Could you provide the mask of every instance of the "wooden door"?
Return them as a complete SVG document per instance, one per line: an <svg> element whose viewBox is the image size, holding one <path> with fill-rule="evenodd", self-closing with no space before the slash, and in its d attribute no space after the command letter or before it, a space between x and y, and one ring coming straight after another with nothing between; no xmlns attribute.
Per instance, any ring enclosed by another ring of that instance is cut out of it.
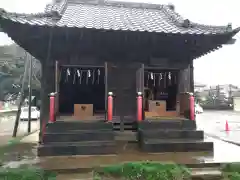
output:
<svg viewBox="0 0 240 180"><path fill-rule="evenodd" d="M113 64L108 64L108 90L109 92L113 92L114 96L114 100L113 107L114 108L113 112L115 116L120 117L121 122L130 122L134 120L136 120L136 75L137 67L128 63L117 63Z"/></svg>

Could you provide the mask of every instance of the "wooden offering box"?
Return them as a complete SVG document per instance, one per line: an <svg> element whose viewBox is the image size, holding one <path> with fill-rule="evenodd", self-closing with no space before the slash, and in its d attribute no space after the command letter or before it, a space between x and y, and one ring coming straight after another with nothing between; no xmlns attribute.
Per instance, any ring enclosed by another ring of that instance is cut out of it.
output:
<svg viewBox="0 0 240 180"><path fill-rule="evenodd" d="M162 100L157 100L155 101L149 101L149 112L145 112L145 116L150 118L151 117L157 117L155 116L162 117L177 117L178 115L177 111L167 111L166 108L166 101Z"/></svg>
<svg viewBox="0 0 240 180"><path fill-rule="evenodd" d="M74 104L74 117L77 118L82 119L86 119L84 118L91 116L89 117L93 116L93 104Z"/></svg>

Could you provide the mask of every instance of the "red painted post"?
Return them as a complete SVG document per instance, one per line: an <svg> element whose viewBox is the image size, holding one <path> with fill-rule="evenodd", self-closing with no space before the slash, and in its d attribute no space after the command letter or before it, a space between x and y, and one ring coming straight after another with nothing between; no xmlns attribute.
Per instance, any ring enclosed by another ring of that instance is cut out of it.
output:
<svg viewBox="0 0 240 180"><path fill-rule="evenodd" d="M195 106L194 97L193 93L189 93L189 100L190 114L190 120L195 120Z"/></svg>
<svg viewBox="0 0 240 180"><path fill-rule="evenodd" d="M113 117L113 94L114 93L110 92L108 94L108 109L107 114L108 112L107 117L107 119L109 122L112 121Z"/></svg>
<svg viewBox="0 0 240 180"><path fill-rule="evenodd" d="M143 111L142 113L143 109L143 103L142 92L138 92L137 95L137 119L138 121L142 121L143 119Z"/></svg>
<svg viewBox="0 0 240 180"><path fill-rule="evenodd" d="M50 93L50 102L49 117L49 123L54 123L56 121L55 112L55 93Z"/></svg>

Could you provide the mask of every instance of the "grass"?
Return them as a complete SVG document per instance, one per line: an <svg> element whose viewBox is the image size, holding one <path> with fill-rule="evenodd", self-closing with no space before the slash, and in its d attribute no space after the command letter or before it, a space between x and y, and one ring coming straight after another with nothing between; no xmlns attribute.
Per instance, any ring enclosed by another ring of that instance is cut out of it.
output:
<svg viewBox="0 0 240 180"><path fill-rule="evenodd" d="M191 174L188 168L174 164L168 163L170 164L164 164L156 162L149 162L145 161L147 162L132 162L105 167L94 172L94 180L111 179L117 179L134 180L138 179L151 180L187 180L191 178Z"/></svg>
<svg viewBox="0 0 240 180"><path fill-rule="evenodd" d="M240 163L230 163L232 164L227 164L223 166L222 170L223 174L225 180L240 180Z"/></svg>

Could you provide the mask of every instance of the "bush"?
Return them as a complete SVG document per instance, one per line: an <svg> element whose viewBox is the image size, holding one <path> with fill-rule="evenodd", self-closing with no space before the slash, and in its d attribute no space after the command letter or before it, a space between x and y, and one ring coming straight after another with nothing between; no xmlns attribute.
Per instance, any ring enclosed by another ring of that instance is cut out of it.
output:
<svg viewBox="0 0 240 180"><path fill-rule="evenodd" d="M174 164L162 164L155 162L130 162L132 163L128 163L106 167L100 170L96 171L94 179L97 180L101 180L101 177L108 177L123 178L127 180L186 180L190 179L191 175L189 170L185 167Z"/></svg>
<svg viewBox="0 0 240 180"><path fill-rule="evenodd" d="M23 168L1 168L0 171L0 180L6 179L13 180L55 180L56 178L56 174L54 173L47 172L41 169L36 168L32 167L27 167Z"/></svg>

